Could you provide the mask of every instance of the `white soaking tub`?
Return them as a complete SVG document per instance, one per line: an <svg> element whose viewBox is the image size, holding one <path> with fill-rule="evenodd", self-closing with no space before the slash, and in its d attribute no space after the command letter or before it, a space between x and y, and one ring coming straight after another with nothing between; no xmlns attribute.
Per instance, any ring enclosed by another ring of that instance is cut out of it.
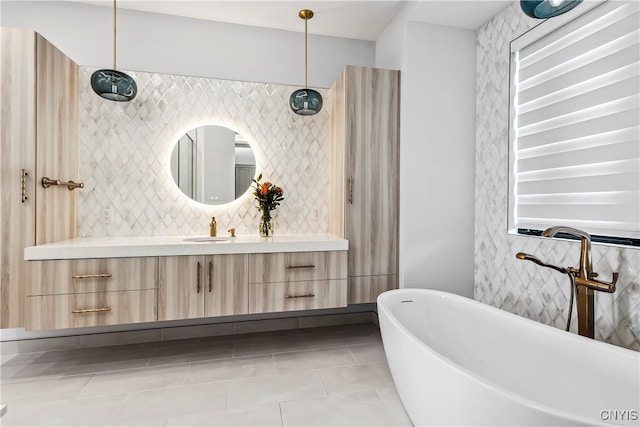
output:
<svg viewBox="0 0 640 427"><path fill-rule="evenodd" d="M385 292L378 297L378 314L384 347L392 375L402 402L414 425L611 425L640 425L640 353L583 337L541 324L464 297L439 291L419 289L401 289Z"/></svg>

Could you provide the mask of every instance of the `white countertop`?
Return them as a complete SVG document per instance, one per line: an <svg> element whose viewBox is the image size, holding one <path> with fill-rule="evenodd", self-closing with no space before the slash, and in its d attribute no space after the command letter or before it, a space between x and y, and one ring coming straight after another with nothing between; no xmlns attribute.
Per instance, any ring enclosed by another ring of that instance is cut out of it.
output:
<svg viewBox="0 0 640 427"><path fill-rule="evenodd" d="M26 247L24 251L25 260L75 259L162 256L195 255L253 253L296 252L347 250L349 241L329 234L285 234L267 238L262 238L257 235L240 235L225 241L207 242L190 242L183 239L207 236L167 236L111 237L80 238L36 246Z"/></svg>

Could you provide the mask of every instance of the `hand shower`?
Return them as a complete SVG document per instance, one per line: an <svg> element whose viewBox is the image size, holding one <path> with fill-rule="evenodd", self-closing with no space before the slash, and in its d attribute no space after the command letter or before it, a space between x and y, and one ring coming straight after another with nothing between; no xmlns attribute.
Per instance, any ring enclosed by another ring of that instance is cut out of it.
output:
<svg viewBox="0 0 640 427"><path fill-rule="evenodd" d="M565 330L569 332L574 298L574 291L578 291L575 284L575 276L576 270L572 268L565 268L545 263L536 257L532 255L521 252L516 254L516 258L523 260L527 260L533 262L538 265L549 268L568 275L570 280L570 294L569 309L567 321Z"/></svg>
<svg viewBox="0 0 640 427"><path fill-rule="evenodd" d="M562 273L567 274L570 272L568 269L549 264L545 263L536 257L532 255L521 252L516 254L516 258L522 260L526 260L531 261L540 266L550 268Z"/></svg>

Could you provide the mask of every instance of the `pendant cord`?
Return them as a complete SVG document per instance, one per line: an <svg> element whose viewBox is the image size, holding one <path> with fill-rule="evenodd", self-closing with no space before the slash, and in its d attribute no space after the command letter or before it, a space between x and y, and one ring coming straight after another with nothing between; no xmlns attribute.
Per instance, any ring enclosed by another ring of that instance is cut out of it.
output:
<svg viewBox="0 0 640 427"><path fill-rule="evenodd" d="M113 69L117 71L116 62L116 0L114 0L113 21L114 25L113 30L113 65L114 63Z"/></svg>
<svg viewBox="0 0 640 427"><path fill-rule="evenodd" d="M305 71L305 89L308 88L307 75L307 24L308 20L305 16L305 52L304 57L305 65L304 63Z"/></svg>

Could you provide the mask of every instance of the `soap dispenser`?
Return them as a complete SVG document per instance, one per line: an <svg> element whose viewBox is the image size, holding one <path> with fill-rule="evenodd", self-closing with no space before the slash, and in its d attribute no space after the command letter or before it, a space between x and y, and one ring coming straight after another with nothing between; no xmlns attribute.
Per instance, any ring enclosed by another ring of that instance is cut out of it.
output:
<svg viewBox="0 0 640 427"><path fill-rule="evenodd" d="M211 218L210 229L210 237L215 237L217 234L217 224L214 216Z"/></svg>

